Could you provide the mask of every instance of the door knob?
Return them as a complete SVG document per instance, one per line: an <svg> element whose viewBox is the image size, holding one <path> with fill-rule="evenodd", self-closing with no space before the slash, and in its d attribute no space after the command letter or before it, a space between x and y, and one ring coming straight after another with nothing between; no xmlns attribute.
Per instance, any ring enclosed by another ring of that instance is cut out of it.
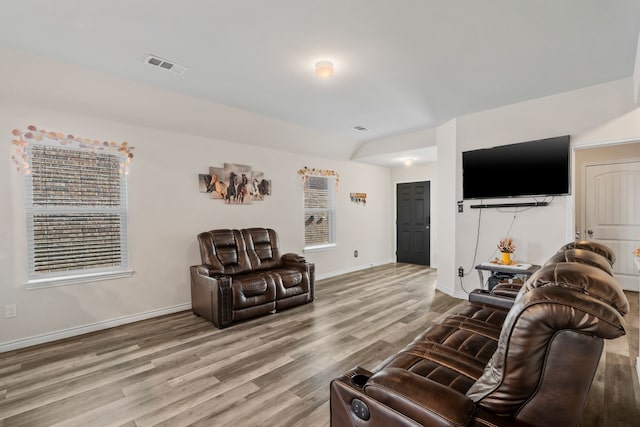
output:
<svg viewBox="0 0 640 427"><path fill-rule="evenodd" d="M589 229L588 231L587 229L587 232L590 236L593 235L593 230Z"/></svg>

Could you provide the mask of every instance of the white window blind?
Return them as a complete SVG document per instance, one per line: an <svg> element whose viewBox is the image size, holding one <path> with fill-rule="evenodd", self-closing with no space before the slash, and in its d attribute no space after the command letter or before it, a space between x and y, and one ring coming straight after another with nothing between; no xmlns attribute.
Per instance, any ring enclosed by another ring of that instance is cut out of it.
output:
<svg viewBox="0 0 640 427"><path fill-rule="evenodd" d="M122 156L93 150L72 149L42 144L32 144L29 150L31 161L31 174L26 177L26 198L29 284L50 284L59 279L73 281L84 281L91 278L108 278L114 273L124 273L128 268L126 180L120 174Z"/></svg>
<svg viewBox="0 0 640 427"><path fill-rule="evenodd" d="M305 249L309 249L327 247L335 245L335 238L336 234L335 229L336 218L335 197L335 178L331 176L308 176L304 183L304 215L305 237Z"/></svg>

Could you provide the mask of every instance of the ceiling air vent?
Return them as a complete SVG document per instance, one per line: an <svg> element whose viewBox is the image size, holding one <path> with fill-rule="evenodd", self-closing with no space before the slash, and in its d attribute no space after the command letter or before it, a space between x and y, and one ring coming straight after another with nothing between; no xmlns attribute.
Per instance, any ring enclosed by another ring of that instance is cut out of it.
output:
<svg viewBox="0 0 640 427"><path fill-rule="evenodd" d="M180 75L187 71L188 69L187 67L174 63L153 55L149 55L145 60L146 63L151 65L157 67L167 70Z"/></svg>

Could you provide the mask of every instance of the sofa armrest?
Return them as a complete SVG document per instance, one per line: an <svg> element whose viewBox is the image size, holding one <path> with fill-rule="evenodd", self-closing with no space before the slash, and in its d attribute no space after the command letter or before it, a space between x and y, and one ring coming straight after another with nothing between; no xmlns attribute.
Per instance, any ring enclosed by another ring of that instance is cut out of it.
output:
<svg viewBox="0 0 640 427"><path fill-rule="evenodd" d="M365 394L412 419L423 425L436 426L465 426L469 424L476 410L475 403L465 395L446 386L400 368L384 368L369 379L364 387Z"/></svg>
<svg viewBox="0 0 640 427"><path fill-rule="evenodd" d="M509 297L515 299L518 295L523 285L522 283L498 283L491 291L492 294L502 296Z"/></svg>
<svg viewBox="0 0 640 427"><path fill-rule="evenodd" d="M232 295L231 291L232 279L230 276L222 275L215 275L209 276L210 272L209 266L205 265L190 266L191 280L191 289L192 309L194 313L203 317L213 322L216 327L223 328L230 325L233 321L232 304Z"/></svg>
<svg viewBox="0 0 640 427"><path fill-rule="evenodd" d="M503 308L510 309L513 305L515 301L514 297L509 297L500 295L496 295L487 290L479 289L475 289L469 293L469 297L468 298L469 302L473 302L477 303L490 305Z"/></svg>
<svg viewBox="0 0 640 427"><path fill-rule="evenodd" d="M281 258L284 266L291 267L299 269L308 276L309 284L309 298L307 302L312 302L315 297L315 264L306 261L306 260L303 256L293 253L287 253L281 256Z"/></svg>
<svg viewBox="0 0 640 427"><path fill-rule="evenodd" d="M224 274L220 270L211 265L207 264L200 264L202 265L193 266L196 267L197 273L203 276L214 277L214 276Z"/></svg>
<svg viewBox="0 0 640 427"><path fill-rule="evenodd" d="M293 253L287 253L283 255L282 254L282 258L285 263L306 263L306 258L301 255Z"/></svg>

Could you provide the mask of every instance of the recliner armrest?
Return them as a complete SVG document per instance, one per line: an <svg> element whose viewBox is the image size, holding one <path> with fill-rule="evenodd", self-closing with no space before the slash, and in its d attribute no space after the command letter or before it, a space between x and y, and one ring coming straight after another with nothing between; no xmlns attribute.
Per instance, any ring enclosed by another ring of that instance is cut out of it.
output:
<svg viewBox="0 0 640 427"><path fill-rule="evenodd" d="M383 369L375 374L369 379L364 387L364 393L396 411L401 413L423 425L436 426L465 426L470 422L476 410L476 406L474 402L463 394L446 386L410 372L404 369L391 367Z"/></svg>
<svg viewBox="0 0 640 427"><path fill-rule="evenodd" d="M211 275L210 266L204 265L196 265L190 267L192 308L193 312L213 322L216 327L223 328L231 324L232 320L232 296L231 292L232 278L226 275Z"/></svg>
<svg viewBox="0 0 640 427"><path fill-rule="evenodd" d="M516 300L512 297L502 296L493 294L489 291L481 289L475 289L469 293L469 297L468 298L469 302L473 302L477 303L490 305L503 308L510 309L513 305Z"/></svg>
<svg viewBox="0 0 640 427"><path fill-rule="evenodd" d="M308 302L312 302L315 297L315 264L307 261L303 256L293 253L287 253L283 255L282 254L281 258L283 265L290 267L296 268L304 272L308 276L309 284L309 295Z"/></svg>
<svg viewBox="0 0 640 427"><path fill-rule="evenodd" d="M205 276L212 277L214 276L223 274L223 272L219 269L214 267L214 266L207 264L202 264L200 265L196 265L196 270L198 274Z"/></svg>
<svg viewBox="0 0 640 427"><path fill-rule="evenodd" d="M282 254L282 258L285 263L306 263L306 259L302 256L294 253L287 253L283 255Z"/></svg>

